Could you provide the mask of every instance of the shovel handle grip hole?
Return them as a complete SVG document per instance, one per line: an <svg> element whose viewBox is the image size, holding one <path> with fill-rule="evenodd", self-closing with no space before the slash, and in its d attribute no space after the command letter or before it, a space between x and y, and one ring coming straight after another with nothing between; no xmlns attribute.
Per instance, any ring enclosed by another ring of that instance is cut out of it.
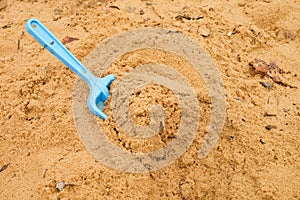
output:
<svg viewBox="0 0 300 200"><path fill-rule="evenodd" d="M37 28L37 25L35 24L30 25L33 27L31 28L35 28L33 29Z"/></svg>

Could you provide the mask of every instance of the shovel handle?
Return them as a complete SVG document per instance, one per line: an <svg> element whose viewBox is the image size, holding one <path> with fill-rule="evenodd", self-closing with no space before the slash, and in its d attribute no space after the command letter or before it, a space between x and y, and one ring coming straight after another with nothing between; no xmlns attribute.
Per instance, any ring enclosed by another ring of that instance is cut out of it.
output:
<svg viewBox="0 0 300 200"><path fill-rule="evenodd" d="M26 22L26 30L43 46L67 66L74 72L78 75L90 85L90 84L95 81L92 79L95 79L93 74L73 55L54 35L38 20L36 19L31 19Z"/></svg>
<svg viewBox="0 0 300 200"><path fill-rule="evenodd" d="M104 101L108 98L109 94L108 86L109 86L115 78L113 74L111 74L103 78L99 78L94 75L86 68L83 65L59 40L37 19L31 19L26 22L26 28L29 33L43 46L50 52L67 66L74 72L82 78L88 85L90 89L90 94L88 100L88 106L91 111L96 115L102 118L102 119L106 119L107 117L102 111L104 105Z"/></svg>

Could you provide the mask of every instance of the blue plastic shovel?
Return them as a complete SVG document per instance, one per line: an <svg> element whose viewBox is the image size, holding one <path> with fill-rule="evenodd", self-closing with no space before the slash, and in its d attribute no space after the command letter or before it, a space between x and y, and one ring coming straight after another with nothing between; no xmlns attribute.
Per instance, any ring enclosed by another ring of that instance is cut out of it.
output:
<svg viewBox="0 0 300 200"><path fill-rule="evenodd" d="M78 75L86 82L90 89L90 94L88 98L88 107L95 115L100 117L105 120L108 116L102 112L104 107L104 103L107 99L109 95L109 91L108 88L115 79L114 73L102 78L96 77L57 39L40 21L36 19L31 19L26 22L26 30L43 46L67 66L74 72Z"/></svg>

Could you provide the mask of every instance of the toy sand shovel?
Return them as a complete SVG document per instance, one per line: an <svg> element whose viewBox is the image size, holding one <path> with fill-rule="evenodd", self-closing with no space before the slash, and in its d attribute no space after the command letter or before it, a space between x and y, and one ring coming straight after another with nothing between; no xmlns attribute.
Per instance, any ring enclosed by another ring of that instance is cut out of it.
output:
<svg viewBox="0 0 300 200"><path fill-rule="evenodd" d="M108 88L115 79L115 75L111 74L103 78L97 77L90 72L70 51L49 31L39 20L35 19L31 19L26 22L26 28L29 33L43 46L67 66L74 72L78 75L86 82L90 89L90 94L88 98L88 107L95 115L100 117L105 120L108 117L102 111L104 107L104 103L107 99L109 95L109 91Z"/></svg>

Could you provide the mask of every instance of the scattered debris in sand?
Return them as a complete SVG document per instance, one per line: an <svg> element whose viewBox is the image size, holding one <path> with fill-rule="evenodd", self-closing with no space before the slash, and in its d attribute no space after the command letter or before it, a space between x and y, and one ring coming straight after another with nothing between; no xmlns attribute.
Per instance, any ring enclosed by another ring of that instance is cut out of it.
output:
<svg viewBox="0 0 300 200"><path fill-rule="evenodd" d="M80 39L76 38L67 36L62 40L62 44L64 44L64 45L68 43L70 43L74 41L78 40Z"/></svg>
<svg viewBox="0 0 300 200"><path fill-rule="evenodd" d="M60 191L62 191L65 186L65 182L63 181L59 182L56 184L56 189Z"/></svg>
<svg viewBox="0 0 300 200"><path fill-rule="evenodd" d="M287 30L284 31L284 36L285 38L290 40L294 40L296 36L293 31Z"/></svg>
<svg viewBox="0 0 300 200"><path fill-rule="evenodd" d="M0 172L1 172L7 169L10 164L9 162L8 164L6 164L0 168Z"/></svg>
<svg viewBox="0 0 300 200"><path fill-rule="evenodd" d="M264 117L268 117L277 116L277 114L276 114L265 112L264 115Z"/></svg>
<svg viewBox="0 0 300 200"><path fill-rule="evenodd" d="M65 181L61 181L56 184L56 188L58 191L62 191L66 186L70 186L70 187L74 186L78 186L78 185L71 183L65 183Z"/></svg>
<svg viewBox="0 0 300 200"><path fill-rule="evenodd" d="M265 128L268 130L275 129L278 127L275 125L267 125Z"/></svg>
<svg viewBox="0 0 300 200"><path fill-rule="evenodd" d="M273 85L270 83L261 81L260 83L263 87L270 88L268 89L272 88Z"/></svg>
<svg viewBox="0 0 300 200"><path fill-rule="evenodd" d="M183 14L185 15L178 15L174 18L177 20L182 21L185 19L186 20L197 20L205 18L203 17L205 16L191 17L189 15Z"/></svg>
<svg viewBox="0 0 300 200"><path fill-rule="evenodd" d="M287 80L286 74L290 74L292 72L286 72L282 69L279 66L275 61L271 61L270 64L261 59L256 58L256 59L248 64L254 68L254 73L257 74L261 74L263 79L263 77L268 77L272 79L275 83L285 86L288 86L292 88L296 88L296 86L291 85ZM269 88L272 86L268 83L264 82L259 82L265 87Z"/></svg>
<svg viewBox="0 0 300 200"><path fill-rule="evenodd" d="M197 31L201 36L205 37L209 37L210 35L210 30L206 27L199 27Z"/></svg>
<svg viewBox="0 0 300 200"><path fill-rule="evenodd" d="M1 27L2 29L6 29L11 27L12 25L12 23L8 23L10 24L7 24Z"/></svg>
<svg viewBox="0 0 300 200"><path fill-rule="evenodd" d="M43 178L47 177L46 176L46 172L47 174L48 169L44 169L42 177Z"/></svg>
<svg viewBox="0 0 300 200"><path fill-rule="evenodd" d="M111 8L119 10L121 9L117 6L111 5L108 7Z"/></svg>

